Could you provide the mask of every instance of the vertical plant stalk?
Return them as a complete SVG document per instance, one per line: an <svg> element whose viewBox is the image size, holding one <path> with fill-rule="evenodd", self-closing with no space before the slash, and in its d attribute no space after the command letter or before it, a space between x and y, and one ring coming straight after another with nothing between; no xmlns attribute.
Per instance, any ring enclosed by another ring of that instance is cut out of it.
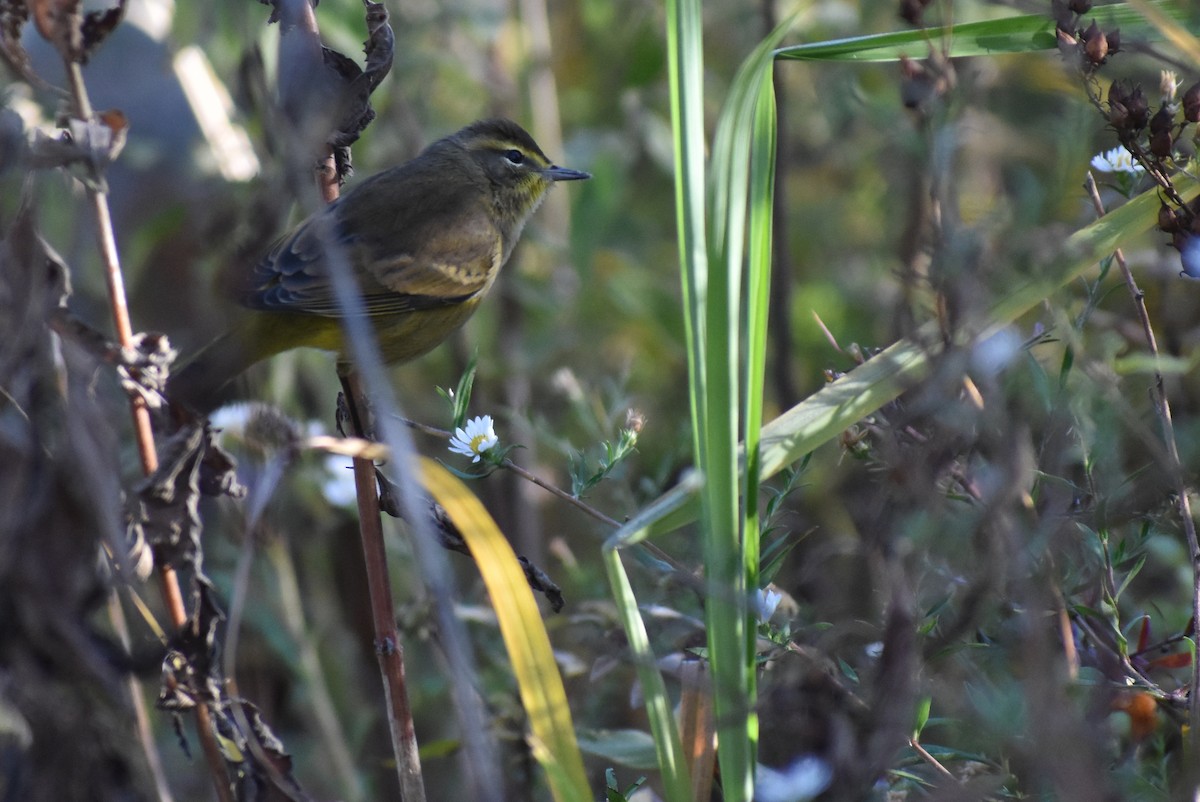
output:
<svg viewBox="0 0 1200 802"><path fill-rule="evenodd" d="M1185 533L1193 575L1192 615L1194 626L1200 623L1200 545L1191 509L1189 491L1179 453L1169 400L1166 395L1162 373L1156 369L1154 373L1155 380L1152 395L1163 430L1162 434L1170 471L1175 483L1181 522ZM1159 357L1158 347L1146 306L1143 292L1139 288L1120 249L1116 249L1113 254L1124 278L1144 333L1149 351L1156 362ZM1193 755L1186 762L1195 765L1194 748L1200 733L1200 662L1193 648L1188 709L1189 732ZM1106 213L1093 176L1089 170L1086 179L1086 188L1099 218Z"/></svg>
<svg viewBox="0 0 1200 802"><path fill-rule="evenodd" d="M122 348L133 347L133 332L107 195L93 187L87 187L87 193L95 218L113 320L118 342ZM223 756L216 741L208 709L203 703L194 707L197 731L211 773L218 798L223 802L233 802ZM143 473L148 476L159 468L149 410L144 399L135 395L130 398L134 432ZM188 618L176 572L171 565L158 565L157 570L161 594L174 630L178 631L186 625ZM68 57L64 62L76 118L86 121L93 119L93 111L83 78L81 65ZM157 757L146 757L152 765L158 761ZM152 743L152 739L142 736L143 743ZM140 704L140 698L134 698L133 704Z"/></svg>
<svg viewBox="0 0 1200 802"><path fill-rule="evenodd" d="M390 586L374 462L355 456L353 463L360 536L364 557L367 584L375 641L374 645L385 693L386 713L401 790L401 798L406 802L420 802L425 796L414 723L408 696L403 647L395 625L394 604ZM361 380L357 371L349 369L340 374L351 411L351 423L354 436L373 440L363 416L369 415Z"/></svg>
<svg viewBox="0 0 1200 802"><path fill-rule="evenodd" d="M672 126L674 135L676 207L682 285L685 302L685 331L688 344L689 392L695 462L703 476L701 515L706 570L708 645L712 668L715 717L719 738L718 756L726 799L736 802L749 799L754 787L749 757L743 628L745 624L745 577L741 569L737 469L737 327L740 275L730 276L724 262L714 271L710 263L706 229L703 93L703 61L701 4L696 0L668 0L666 11ZM724 227L723 203L737 204L714 191L713 224ZM723 251L732 250L720 229L714 237Z"/></svg>
<svg viewBox="0 0 1200 802"><path fill-rule="evenodd" d="M378 424L380 439L390 450L392 463L406 480L399 483L400 508L412 532L412 541L421 576L432 599L432 607L449 668L448 674L463 741L462 764L470 799L487 802L500 799L502 782L493 746L486 737L487 730L465 627L454 614L452 584L447 560L427 520L427 501L411 477L415 475L412 441L404 427L394 391L387 380L382 361L347 254L330 227L320 232L343 333L343 355L354 369L340 372L358 435ZM360 527L371 590L372 617L376 625L377 647L386 689L389 720L404 802L423 802L425 794L408 700L387 569L374 462L355 458L354 465ZM296 5L298 24L320 52L319 36L311 5L305 0L289 0ZM325 151L317 179L323 197L328 201L336 197L338 186L329 151ZM367 397L380 414L368 421Z"/></svg>
<svg viewBox="0 0 1200 802"><path fill-rule="evenodd" d="M789 408L797 403L798 395L793 370L793 356L794 352L789 303L792 293L792 259L786 222L791 219L786 181L775 182L772 210L772 239L771 257L774 268L771 272L769 307L778 311L768 319L768 351L771 363L771 383L774 389L775 401L783 409ZM776 173L784 176L788 175L791 150L786 106L788 95L781 65L773 60L772 68L775 93L776 115L774 133L776 140ZM776 0L763 0L763 17L767 35L779 25Z"/></svg>
<svg viewBox="0 0 1200 802"><path fill-rule="evenodd" d="M772 59L768 59L762 74L754 109L749 184L748 278L745 327L746 363L743 407L745 415L743 436L745 461L743 496L742 568L748 593L757 593L760 582L761 542L762 522L759 515L762 477L761 437L772 278L773 226L773 203L775 195L776 113ZM750 706L748 735L751 771L756 760L758 723L754 707L757 697L757 680L755 657L757 611L751 611L745 626L745 699Z"/></svg>
<svg viewBox="0 0 1200 802"><path fill-rule="evenodd" d="M557 86L552 61L550 24L545 0L518 0L518 10L526 32L528 62L527 85L530 112L537 140L546 152L563 158L561 117L559 108ZM550 193L543 203L543 229L559 243L570 229L570 205L567 193Z"/></svg>
<svg viewBox="0 0 1200 802"><path fill-rule="evenodd" d="M143 699L143 685L136 674L129 672L126 681L130 696L130 701L136 721L138 737L152 777L159 802L174 802L161 759L152 735L150 720ZM116 591L109 594L107 604L109 617L118 640L126 653L132 653L131 640L127 621Z"/></svg>
<svg viewBox="0 0 1200 802"><path fill-rule="evenodd" d="M356 456L352 461L355 484L360 540L363 550L376 653L385 695L385 712L397 770L402 799L406 802L422 802L425 796L417 742L408 693L403 649L395 624L395 607L390 585L374 461ZM352 435L364 439L373 439L369 421L369 410L358 373L352 370L339 371L349 408ZM339 197L339 187L332 153L328 151L315 172L316 185L325 203L330 203ZM315 19L308 8L307 16L315 29Z"/></svg>
<svg viewBox="0 0 1200 802"><path fill-rule="evenodd" d="M347 745L348 739L338 718L336 708L330 692L331 680L323 668L311 627L305 616L303 597L293 558L288 546L280 539L274 539L265 547L265 554L275 574L283 623L296 645L300 676L309 690L307 694L316 730L320 733L321 741L346 796L350 802L357 802L364 798L365 789Z"/></svg>
<svg viewBox="0 0 1200 802"><path fill-rule="evenodd" d="M403 424L395 394L386 379L383 363L344 249L339 246L330 229L321 233L330 267L329 274L342 322L346 355L354 368L339 370L353 418L351 422L358 434L378 423L382 440L392 456L391 462L406 480L398 483L401 510L412 531L412 540L421 575L429 592L444 652L450 668L449 676L463 739L463 764L471 799L487 802L500 799L502 781L491 743L486 738L485 719L477 692L473 664L462 622L454 614L449 566L428 522L426 498L409 478L415 475L412 443ZM387 691L393 737L405 802L423 802L425 796L411 715L407 710L407 700L387 569L374 462L355 458L354 470L364 552L371 589L371 606L377 634L376 644ZM382 412L369 424L360 416L369 414L366 399ZM391 714L398 704L406 708Z"/></svg>
<svg viewBox="0 0 1200 802"><path fill-rule="evenodd" d="M681 667L680 735L688 765L693 800L707 800L711 799L715 762L715 734L712 705L712 691L706 664L698 660L686 660Z"/></svg>
<svg viewBox="0 0 1200 802"><path fill-rule="evenodd" d="M385 695L385 710L402 799L406 802L424 802L425 794L406 680L403 650L396 627L373 460L355 457L353 461L360 540L363 550L376 653ZM295 49L297 61L311 69L313 75L321 74L321 45L319 28L312 4L304 0L291 0L287 5L288 16L295 28L289 41L281 38L281 49L286 44ZM370 413L357 372L339 365L339 374L345 394L353 437L372 439ZM326 205L339 198L340 186L332 146L321 145L313 175L316 189ZM322 235L324 246L339 263L331 272L335 286L350 278L345 257L335 243L333 230L323 230ZM298 104L310 87L298 84L289 88ZM347 323L345 334L348 340L358 333Z"/></svg>

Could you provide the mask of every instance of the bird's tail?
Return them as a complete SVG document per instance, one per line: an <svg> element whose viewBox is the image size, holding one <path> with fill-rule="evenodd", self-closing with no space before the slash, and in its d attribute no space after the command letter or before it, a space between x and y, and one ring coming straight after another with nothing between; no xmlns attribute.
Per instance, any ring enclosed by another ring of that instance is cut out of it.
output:
<svg viewBox="0 0 1200 802"><path fill-rule="evenodd" d="M167 388L167 396L174 408L188 411L194 415L208 415L221 406L238 398L238 384L235 380L247 369L261 358L241 327L235 327L208 344L183 363L170 377Z"/></svg>

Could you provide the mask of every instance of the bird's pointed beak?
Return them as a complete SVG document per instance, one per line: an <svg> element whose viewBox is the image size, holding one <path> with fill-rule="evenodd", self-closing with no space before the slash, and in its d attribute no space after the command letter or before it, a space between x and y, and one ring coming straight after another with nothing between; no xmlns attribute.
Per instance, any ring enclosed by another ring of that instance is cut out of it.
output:
<svg viewBox="0 0 1200 802"><path fill-rule="evenodd" d="M552 165L543 170L542 174L554 181L568 181L589 179L592 177L590 173Z"/></svg>

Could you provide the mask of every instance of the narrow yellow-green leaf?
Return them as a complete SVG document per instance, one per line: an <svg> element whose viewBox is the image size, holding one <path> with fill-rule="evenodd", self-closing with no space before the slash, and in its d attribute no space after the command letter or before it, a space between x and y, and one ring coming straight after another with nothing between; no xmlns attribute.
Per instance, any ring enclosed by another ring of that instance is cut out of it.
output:
<svg viewBox="0 0 1200 802"><path fill-rule="evenodd" d="M466 542L483 578L495 611L529 722L534 753L545 769L554 798L560 802L589 802L592 798L574 731L565 691L538 608L523 571L510 545L482 505L466 486L433 460L422 457L420 461L423 486L444 508Z"/></svg>

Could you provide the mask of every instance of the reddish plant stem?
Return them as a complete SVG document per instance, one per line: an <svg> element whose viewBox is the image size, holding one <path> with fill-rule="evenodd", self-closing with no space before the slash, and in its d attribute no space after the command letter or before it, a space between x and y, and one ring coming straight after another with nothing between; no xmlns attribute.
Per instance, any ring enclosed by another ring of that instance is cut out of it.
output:
<svg viewBox="0 0 1200 802"><path fill-rule="evenodd" d="M94 211L114 326L119 344L124 348L133 346L133 332L107 195L103 192L89 186L87 192ZM220 802L233 802L223 757L216 742L208 709L202 704L194 707L197 730L213 779L215 789ZM159 468L149 411L144 399L135 395L130 398L134 432L144 474L149 475ZM188 619L177 575L171 566L159 566L160 592L175 630L184 627ZM66 59L65 65L77 118L87 121L92 119L93 113L79 62ZM157 758L147 757L152 764Z"/></svg>
<svg viewBox="0 0 1200 802"><path fill-rule="evenodd" d="M356 457L353 461L360 534L364 555L368 591L375 637L375 648L385 692L387 718L401 787L401 798L407 802L423 802L425 796L411 707L408 699L403 650L395 624L394 604L390 586L374 463L370 460ZM341 376L351 410L351 421L355 436L368 437L368 424L362 418L368 414L360 376L356 371L348 370Z"/></svg>
<svg viewBox="0 0 1200 802"><path fill-rule="evenodd" d="M375 637L375 648L385 692L385 707L401 791L403 802L424 802L425 794L404 668L403 653L395 623L394 606L390 585L374 464L371 460L355 457L353 463L359 519L359 529L364 555L368 591ZM369 410L358 373L352 369L344 372L338 367L346 396L354 436L368 437ZM339 197L340 185L332 149L326 146L314 173L316 188L327 205ZM319 31L312 4L303 0L293 0L287 6L300 35L313 46L312 54L320 54Z"/></svg>

